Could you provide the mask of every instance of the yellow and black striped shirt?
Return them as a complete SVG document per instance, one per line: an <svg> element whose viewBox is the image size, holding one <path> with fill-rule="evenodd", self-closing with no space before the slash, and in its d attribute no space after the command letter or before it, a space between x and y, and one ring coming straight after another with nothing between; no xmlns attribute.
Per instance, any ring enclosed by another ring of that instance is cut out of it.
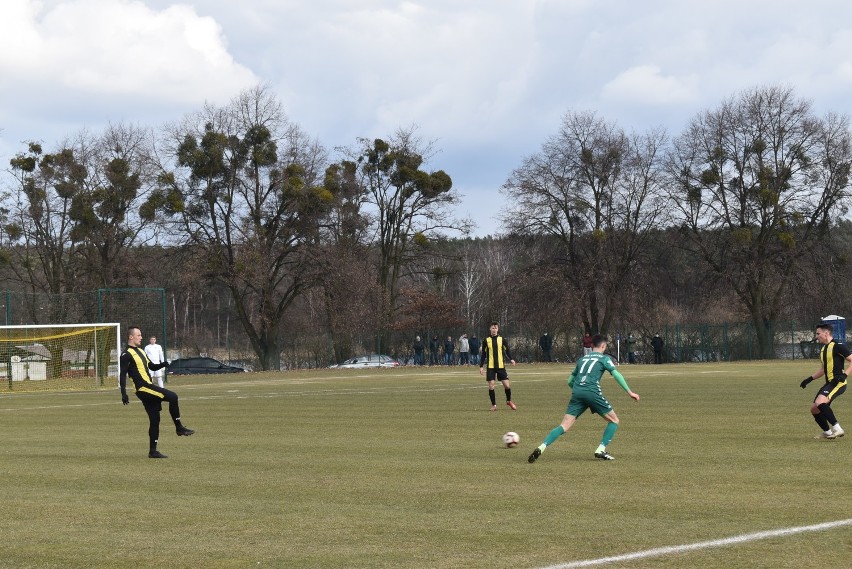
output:
<svg viewBox="0 0 852 569"><path fill-rule="evenodd" d="M820 355L820 359L823 367L824 377L826 382L830 382L838 380L845 382L844 368L846 364L846 360L850 355L850 349L844 344L839 344L833 339L821 348Z"/></svg>
<svg viewBox="0 0 852 569"><path fill-rule="evenodd" d="M506 367L506 362L513 360L508 343L503 337L499 336L489 336L484 339L482 343L480 364L482 368L491 369L502 369Z"/></svg>
<svg viewBox="0 0 852 569"><path fill-rule="evenodd" d="M145 352L141 348L128 346L124 352L120 355L120 376L119 381L122 392L125 391L127 374L131 377L135 386L136 390L146 386L152 385L149 369L154 370L167 366L165 362L158 364L151 364Z"/></svg>

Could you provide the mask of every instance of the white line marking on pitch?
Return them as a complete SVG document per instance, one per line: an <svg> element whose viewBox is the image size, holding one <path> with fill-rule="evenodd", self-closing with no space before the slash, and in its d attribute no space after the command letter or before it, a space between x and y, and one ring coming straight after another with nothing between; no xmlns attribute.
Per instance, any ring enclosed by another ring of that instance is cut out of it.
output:
<svg viewBox="0 0 852 569"><path fill-rule="evenodd" d="M847 519L806 526L786 528L739 535L727 538L690 544L657 548L648 550L596 559L578 561L561 564L547 566L539 569L572 569L596 566L674 554L706 549L722 547L772 538L808 532L822 531L839 527L852 525L852 519Z"/></svg>

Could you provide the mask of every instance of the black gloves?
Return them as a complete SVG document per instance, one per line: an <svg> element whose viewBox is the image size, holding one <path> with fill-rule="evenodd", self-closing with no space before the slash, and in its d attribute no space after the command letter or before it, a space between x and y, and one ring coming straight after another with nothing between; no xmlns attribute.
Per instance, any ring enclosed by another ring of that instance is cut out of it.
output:
<svg viewBox="0 0 852 569"><path fill-rule="evenodd" d="M803 380L800 384L801 389L805 389L808 384L812 381L813 381L813 377L809 376Z"/></svg>
<svg viewBox="0 0 852 569"><path fill-rule="evenodd" d="M128 405L129 403L129 398L126 392L122 392L121 397L123 405Z"/></svg>

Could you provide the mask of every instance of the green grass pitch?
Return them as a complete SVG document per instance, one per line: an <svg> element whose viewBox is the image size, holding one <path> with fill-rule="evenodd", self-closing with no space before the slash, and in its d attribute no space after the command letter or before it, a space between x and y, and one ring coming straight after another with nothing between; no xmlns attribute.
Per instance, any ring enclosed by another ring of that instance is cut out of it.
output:
<svg viewBox="0 0 852 569"><path fill-rule="evenodd" d="M409 368L373 371L339 370L174 378L170 385L180 395L183 418L197 435L177 438L164 408L160 448L170 459L147 459L147 418L136 398L124 408L116 391L3 395L0 399L2 514L0 518L0 568L25 568L531 568L578 566L576 562L773 530L852 518L852 393L839 398L833 408L850 435L836 441L814 440L819 431L807 410L818 386L799 389L799 382L817 362L771 362L620 367L641 402L632 402L608 375L603 388L622 420L610 449L614 462L595 461L592 455L605 426L602 418L586 414L532 466L525 459L563 415L569 392L565 380L571 369L568 365L520 365L510 369L517 412L507 408L498 383L498 413L489 412L485 381L475 368ZM841 528L598 565L611 568L792 568L847 565L852 553L852 531ZM503 449L500 436L509 429L521 434L518 448Z"/></svg>

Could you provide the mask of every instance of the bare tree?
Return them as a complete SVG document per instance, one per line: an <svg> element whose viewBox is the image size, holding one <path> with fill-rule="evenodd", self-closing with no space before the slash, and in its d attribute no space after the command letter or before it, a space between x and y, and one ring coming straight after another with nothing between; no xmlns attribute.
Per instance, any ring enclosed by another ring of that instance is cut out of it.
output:
<svg viewBox="0 0 852 569"><path fill-rule="evenodd" d="M815 116L808 101L797 98L791 88L773 86L752 89L726 101L717 109L699 114L675 142L668 167L672 180L672 200L685 243L716 274L729 284L750 315L764 356L772 356L772 328L781 311L792 281L804 277L799 270L802 259L810 254L828 234L833 220L846 212L852 147L847 117L830 114L822 118Z"/></svg>
<svg viewBox="0 0 852 569"><path fill-rule="evenodd" d="M378 338L379 348L388 341L386 333L394 319L394 313L397 307L398 284L414 249L413 244L423 243L445 231L468 231L469 222L453 220L448 208L458 200L457 194L452 191L452 179L442 170L428 172L422 168L433 152L431 146L423 143L415 134L415 128L398 131L389 141L360 139L358 148L351 152L370 214L373 242L378 252L377 281L381 291L381 315L382 323Z"/></svg>
<svg viewBox="0 0 852 569"><path fill-rule="evenodd" d="M560 247L553 260L562 268L562 276L580 302L575 315L587 332L605 332L609 326L621 293L652 229L656 227L661 215L661 156L667 137L662 130L653 130L641 135L628 136L614 124L602 120L593 113L568 112L564 117L559 132L545 142L540 152L528 158L511 175L503 187L515 205L505 220L511 230L523 235L555 239Z"/></svg>
<svg viewBox="0 0 852 569"><path fill-rule="evenodd" d="M74 262L74 256L79 244L72 239L73 224L69 214L74 196L84 187L87 175L86 166L76 159L72 150L64 149L56 153L44 154L41 144L30 142L26 153L19 153L10 162L17 184L10 210L10 222L6 227L14 257L9 263L18 280L29 290L58 294L75 290L78 266ZM62 321L60 315L48 315L55 321ZM38 322L37 314L32 314L33 319Z"/></svg>
<svg viewBox="0 0 852 569"><path fill-rule="evenodd" d="M324 149L287 120L279 102L262 86L242 93L227 106L220 108L210 106L190 117L173 132L172 154L176 163L173 170L164 169L157 204L159 208L178 214L183 235L205 259L207 276L221 280L230 290L236 312L263 369L280 368L281 322L287 309L304 288L312 283L311 244L316 241L321 219L327 214L335 196L319 185L326 161Z"/></svg>

